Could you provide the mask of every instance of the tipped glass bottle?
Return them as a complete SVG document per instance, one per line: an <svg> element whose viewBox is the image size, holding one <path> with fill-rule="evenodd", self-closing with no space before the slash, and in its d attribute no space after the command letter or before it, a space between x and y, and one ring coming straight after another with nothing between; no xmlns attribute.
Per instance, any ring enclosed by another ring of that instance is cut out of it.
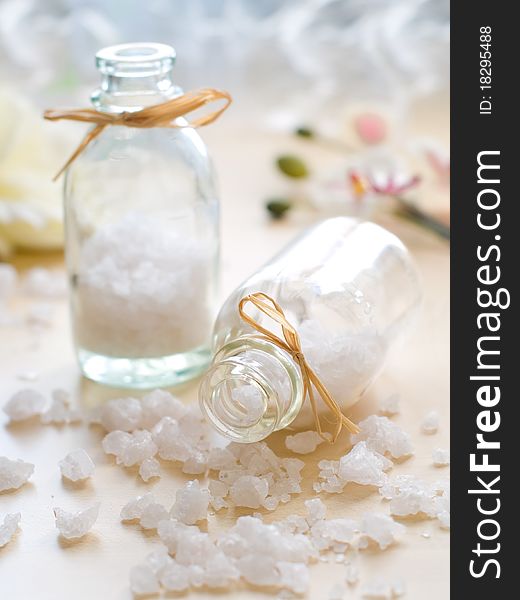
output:
<svg viewBox="0 0 520 600"><path fill-rule="evenodd" d="M255 442L291 424L296 427L313 427L314 419L308 401L304 402L302 377L298 366L290 355L257 332L240 318L237 305L243 297L255 292L264 292L280 304L288 320L298 331L306 359L343 410L355 403L381 370L389 348L412 317L421 301L417 275L408 252L397 237L377 225L339 216L325 221L306 232L234 291L222 307L214 327L213 360L201 383L199 395L201 408L211 422L221 433L238 442ZM247 313L264 327L282 337L280 327L255 307L248 305Z"/></svg>
<svg viewBox="0 0 520 600"><path fill-rule="evenodd" d="M217 273L218 249L218 205L212 168L204 143L193 128L134 128L123 126L109 126L84 150L67 170L64 189L66 238L66 256L71 288L72 321L78 359L82 371L88 378L110 385L140 388L173 385L194 377L207 367ZM91 98L96 110L109 113L130 112L169 100L183 93L171 80L176 51L167 45L145 43L114 46L98 51L95 61L103 79ZM186 121L178 119L177 124L185 125Z"/></svg>

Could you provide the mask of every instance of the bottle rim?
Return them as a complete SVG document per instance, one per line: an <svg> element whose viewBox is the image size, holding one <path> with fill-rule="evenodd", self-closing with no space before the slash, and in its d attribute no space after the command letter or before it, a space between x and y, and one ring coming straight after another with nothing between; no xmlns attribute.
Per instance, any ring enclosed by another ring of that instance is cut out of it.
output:
<svg viewBox="0 0 520 600"><path fill-rule="evenodd" d="M173 47L165 44L149 42L132 43L120 44L106 47L96 52L96 66L101 73L108 75L124 77L146 76L163 74L171 71L176 59L176 52Z"/></svg>

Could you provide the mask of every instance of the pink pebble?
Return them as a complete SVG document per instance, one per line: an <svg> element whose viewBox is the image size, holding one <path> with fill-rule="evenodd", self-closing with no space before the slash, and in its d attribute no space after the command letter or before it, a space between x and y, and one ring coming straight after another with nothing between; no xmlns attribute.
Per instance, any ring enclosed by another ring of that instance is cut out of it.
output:
<svg viewBox="0 0 520 600"><path fill-rule="evenodd" d="M354 119L354 124L356 131L364 143L371 144L377 144L385 139L387 132L386 121L379 115L372 113L365 113L358 116Z"/></svg>

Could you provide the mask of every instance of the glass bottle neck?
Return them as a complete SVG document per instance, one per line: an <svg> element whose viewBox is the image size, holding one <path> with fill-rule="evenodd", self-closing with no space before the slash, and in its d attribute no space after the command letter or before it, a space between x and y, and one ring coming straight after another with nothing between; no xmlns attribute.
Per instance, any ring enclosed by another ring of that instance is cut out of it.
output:
<svg viewBox="0 0 520 600"><path fill-rule="evenodd" d="M102 77L100 87L91 95L91 101L96 109L106 112L132 112L148 106L166 101L182 94L182 90L173 83L172 72L175 59L175 51L171 47L160 44L151 44L139 43L108 47L98 52L96 56L96 63Z"/></svg>
<svg viewBox="0 0 520 600"><path fill-rule="evenodd" d="M286 427L297 417L303 402L303 384L299 368L290 355L271 342L259 336L242 336L225 344L216 354L209 369L202 380L199 392L199 398L202 411L219 432L232 440L243 443L254 442L264 439L273 432Z"/></svg>

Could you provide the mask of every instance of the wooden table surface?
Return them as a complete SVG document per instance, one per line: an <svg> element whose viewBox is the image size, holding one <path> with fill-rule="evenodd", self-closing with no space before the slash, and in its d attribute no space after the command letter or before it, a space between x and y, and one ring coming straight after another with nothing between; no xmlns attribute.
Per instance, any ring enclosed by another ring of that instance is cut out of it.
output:
<svg viewBox="0 0 520 600"><path fill-rule="evenodd" d="M159 544L157 536L143 533L138 526L120 524L119 511L129 498L150 490L167 506L172 504L176 489L189 478L177 467L165 462L162 479L143 484L134 470L118 468L101 450L101 429L83 426L52 427L29 423L10 426L3 412L0 416L0 455L27 460L37 465L30 483L14 492L0 494L0 518L7 512L22 512L21 529L9 545L0 550L0 599L5 600L128 600L131 596L128 585L128 570ZM438 469L432 465L431 452L436 447L449 448L449 245L412 225L385 217L381 223L396 232L411 250L421 272L425 297L423 311L412 334L393 355L379 380L352 413L357 420L377 411L378 401L397 391L401 397L401 412L394 421L410 433L416 451L413 457L395 465L392 475L413 474L432 482L449 476L449 468ZM284 184L271 166L277 152L294 150L307 156L317 164L327 164L328 153L278 135L259 132L246 136L218 125L203 132L219 170L222 201L223 270L222 289L223 297L317 216L301 213L282 223L268 223L262 206L265 197L278 194ZM66 299L55 301L52 326L37 332L27 326L0 328L0 404L4 404L15 390L32 385L45 392L60 387L72 391L79 405L92 406L123 393L81 379L74 361L70 337ZM444 600L449 598L449 532L440 529L437 521L408 519L404 540L383 552L370 550L360 552L357 562L362 574L359 585L350 588L344 598L360 598L362 585L375 578L404 580L410 600ZM350 484L342 494L322 495L330 517L344 516L358 518L366 511L388 511L388 507L372 489ZM100 516L91 533L79 542L69 545L59 540L52 512L54 506L77 510L100 500ZM333 447L321 446L315 454L305 456L303 493L264 518L268 521L279 520L291 513L302 513L304 500L314 495L311 486L317 475L317 461L340 457L348 446L346 435ZM83 486L64 483L56 463L77 446L86 449L96 464L95 476ZM344 565L321 562L311 566L311 587L307 598L315 600L327 599L332 584L344 581ZM190 592L192 598L269 598L273 595L242 585L227 593ZM61 255L25 256L13 260L21 271L37 264L63 269ZM420 421L431 408L440 411L441 425L438 434L428 437L420 432ZM237 515L224 510L208 519L208 530L214 531L229 527ZM197 381L176 392L186 402L196 401ZM268 442L276 452L288 456L292 454L284 448L282 434L274 434ZM40 375L34 384L21 381L19 375L32 370ZM19 298L14 309L24 311L27 300ZM435 200L448 192L435 190ZM435 121L430 119L427 125L435 130Z"/></svg>

